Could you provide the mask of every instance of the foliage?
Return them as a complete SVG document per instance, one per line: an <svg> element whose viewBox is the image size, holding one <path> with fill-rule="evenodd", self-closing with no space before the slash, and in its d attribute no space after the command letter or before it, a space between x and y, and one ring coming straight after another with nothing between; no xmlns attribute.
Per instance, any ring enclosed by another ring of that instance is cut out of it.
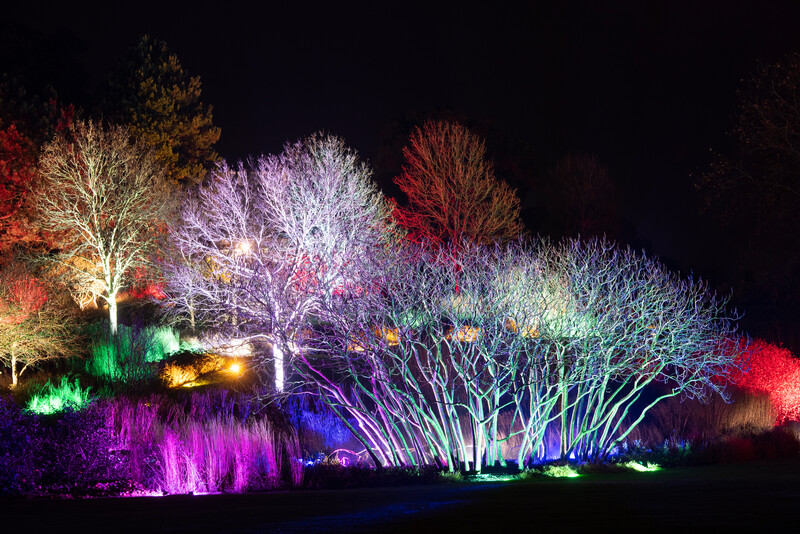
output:
<svg viewBox="0 0 800 534"><path fill-rule="evenodd" d="M147 269L149 255L157 243L159 225L166 215L168 204L162 169L142 146L134 144L125 128L113 126L106 128L92 122L79 122L70 129L70 136L59 135L44 148L39 162L40 176L31 192L31 199L36 211L38 223L43 229L58 235L58 251L40 258L50 269L49 274L66 285L78 303L85 303L100 298L108 304L111 333L117 329L117 294L129 284L136 269Z"/></svg>
<svg viewBox="0 0 800 534"><path fill-rule="evenodd" d="M103 412L93 403L80 412L68 411L53 415L42 416L21 410L7 397L0 399L0 495L31 496L59 496L116 495L131 488L125 470L125 456L120 454L115 440L104 423Z"/></svg>
<svg viewBox="0 0 800 534"><path fill-rule="evenodd" d="M212 124L212 108L201 103L201 78L187 76L176 55L163 42L145 34L111 73L104 101L104 111L107 118L119 124L127 125L131 133L149 149L154 150L157 163L165 167L168 177L177 184L187 185L199 183L208 170L219 158L213 148L220 135L220 129Z"/></svg>
<svg viewBox="0 0 800 534"><path fill-rule="evenodd" d="M55 386L49 380L41 390L32 396L27 405L27 409L36 414L48 415L67 410L79 411L87 405L91 399L89 388L83 389L77 376L71 383L69 376L63 376L59 385Z"/></svg>
<svg viewBox="0 0 800 534"><path fill-rule="evenodd" d="M163 304L194 327L195 322L220 329L237 339L260 338L272 344L272 353L262 356L268 362L274 362L274 379L278 390L283 389L284 355L291 355L298 345L300 333L323 303L352 283L362 256L389 240L388 206L370 177L370 170L358 161L357 155L336 137L315 134L305 140L286 146L281 155L260 158L247 167L241 163L235 170L222 163L210 178L209 183L183 204L182 218L171 227L174 251L163 264L167 284Z"/></svg>
<svg viewBox="0 0 800 534"><path fill-rule="evenodd" d="M0 269L0 363L11 371L11 387L16 387L21 376L30 368L35 367L46 361L74 356L77 352L77 343L80 338L77 332L74 315L70 311L66 302L58 298L58 293L47 288L43 280L17 258Z"/></svg>
<svg viewBox="0 0 800 534"><path fill-rule="evenodd" d="M116 334L111 334L104 329L99 338L94 341L91 348L91 356L86 364L86 371L93 375L109 382L132 386L147 384L155 377L155 363L163 360L169 355L181 349L178 332L169 326L149 326L145 327L120 325Z"/></svg>
<svg viewBox="0 0 800 534"><path fill-rule="evenodd" d="M72 105L64 107L60 105L54 92L44 97L28 94L15 79L0 75L0 252L8 253L12 247L19 245L29 246L43 240L42 236L38 235L31 220L32 216L25 201L28 189L35 178L37 160L42 145L56 133L65 131L73 121L74 111Z"/></svg>
<svg viewBox="0 0 800 534"><path fill-rule="evenodd" d="M751 346L749 351L742 354L739 369L730 379L732 383L743 389L756 393L767 394L772 404L774 411L773 415L777 424L800 420L800 361L787 349L772 345L757 339Z"/></svg>
<svg viewBox="0 0 800 534"><path fill-rule="evenodd" d="M407 147L403 151L405 161L402 174L393 180L408 199L407 207L395 206L394 214L400 226L408 230L410 239L440 245L458 245L464 240L485 244L514 239L524 230L520 218L520 202L515 192L504 182L495 178L492 164L487 160L484 142L458 123L441 121L426 123L412 133Z"/></svg>

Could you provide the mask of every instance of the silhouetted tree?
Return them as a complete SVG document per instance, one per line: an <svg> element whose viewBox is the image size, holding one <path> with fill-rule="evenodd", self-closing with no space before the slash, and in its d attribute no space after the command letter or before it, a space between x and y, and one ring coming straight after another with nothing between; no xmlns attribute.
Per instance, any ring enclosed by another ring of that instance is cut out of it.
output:
<svg viewBox="0 0 800 534"><path fill-rule="evenodd" d="M800 54L795 53L772 65L762 65L739 92L739 105L736 125L730 133L736 145L731 155L716 154L710 167L697 184L709 210L718 216L732 236L736 236L738 273L739 285L747 279L752 298L774 302L785 300L794 302L800 277L800 244L797 239L800 234L800 222L796 216L800 206Z"/></svg>
<svg viewBox="0 0 800 534"><path fill-rule="evenodd" d="M613 182L609 178L607 169L595 155L581 154L571 154L558 161L548 174L545 199L547 215L546 230L552 237L597 237L605 235L613 239L619 232L619 215L617 195Z"/></svg>

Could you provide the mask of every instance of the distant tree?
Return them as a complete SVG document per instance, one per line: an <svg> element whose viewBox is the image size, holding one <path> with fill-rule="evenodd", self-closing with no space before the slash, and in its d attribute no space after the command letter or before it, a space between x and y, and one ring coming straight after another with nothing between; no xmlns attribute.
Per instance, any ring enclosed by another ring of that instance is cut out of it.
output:
<svg viewBox="0 0 800 534"><path fill-rule="evenodd" d="M55 235L59 248L41 259L50 266L49 274L62 280L79 302L86 295L104 300L108 304L111 331L115 334L117 327L117 296L129 283L136 270L147 267L149 255L158 241L159 224L163 222L169 205L163 170L146 148L134 143L125 127L113 126L106 128L92 122L79 122L72 127L68 135L60 134L44 147L39 163L39 176L29 194L38 225Z"/></svg>
<svg viewBox="0 0 800 534"><path fill-rule="evenodd" d="M114 123L128 125L132 134L154 150L157 162L165 166L170 179L179 184L197 184L219 158L212 146L219 140L220 129L212 123L212 108L201 103L201 77L187 75L175 54L170 51L166 44L145 34L131 50L128 55L111 73L102 107L106 117Z"/></svg>
<svg viewBox="0 0 800 534"><path fill-rule="evenodd" d="M20 378L25 371L45 361L72 356L76 354L75 342L78 337L76 333L74 316L69 309L69 305L57 297L58 291L48 290L44 282L20 262L13 261L6 264L0 271L0 363L10 371L12 388L17 386Z"/></svg>
<svg viewBox="0 0 800 534"><path fill-rule="evenodd" d="M359 259L367 249L381 246L390 236L389 207L371 179L369 170L339 138L317 134L297 143L288 145L280 155L259 158L247 166L241 163L235 169L223 164L210 176L208 183L183 204L182 218L171 227L175 252L164 265L167 297L163 303L193 321L227 330L234 337L248 336L267 340L273 347L271 359L274 363L276 390L284 389L284 356L297 351L302 331L324 302L347 290L359 265Z"/></svg>
<svg viewBox="0 0 800 534"><path fill-rule="evenodd" d="M458 123L446 122L428 122L421 128L417 128L411 135L408 146L403 149L405 161L401 175L395 178L395 183L406 196L409 203L404 207L396 206L394 212L399 225L409 231L410 237L415 240L425 240L439 245L460 243L465 239L482 244L513 239L523 231L520 215L520 201L513 189L495 177L491 162L487 161L484 142Z"/></svg>
<svg viewBox="0 0 800 534"><path fill-rule="evenodd" d="M571 154L558 161L554 167L549 171L545 197L547 216L546 230L552 237L597 237L605 235L612 239L618 232L619 224L618 203L614 186L608 175L608 171L595 155L581 154Z"/></svg>
<svg viewBox="0 0 800 534"><path fill-rule="evenodd" d="M753 289L771 301L787 298L793 303L797 292L786 292L786 288L797 287L800 267L800 244L797 239L800 234L800 223L796 215L800 207L800 54L794 53L773 65L761 65L739 92L739 103L735 126L730 133L735 145L730 155L716 153L708 171L702 175L697 185L709 210L721 220L730 234L736 236L740 257L732 258L743 272L737 273L741 281L750 276L746 272L761 274L752 280ZM782 261L774 261L779 253Z"/></svg>

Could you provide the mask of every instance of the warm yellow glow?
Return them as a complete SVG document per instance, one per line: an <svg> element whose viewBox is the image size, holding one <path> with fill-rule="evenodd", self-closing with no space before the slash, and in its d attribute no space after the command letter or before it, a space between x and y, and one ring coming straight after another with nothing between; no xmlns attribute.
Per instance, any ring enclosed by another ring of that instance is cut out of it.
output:
<svg viewBox="0 0 800 534"><path fill-rule="evenodd" d="M252 246L249 241L245 240L237 242L235 249L235 253L240 255L244 255L249 254L252 250Z"/></svg>
<svg viewBox="0 0 800 534"><path fill-rule="evenodd" d="M398 328L379 327L375 329L375 334L377 337L381 337L385 339L389 346L395 346L399 345L399 340L400 340Z"/></svg>
<svg viewBox="0 0 800 534"><path fill-rule="evenodd" d="M510 331L517 333L524 337L536 338L540 336L538 324L539 323L538 319L534 320L533 325L523 325L521 329L514 319L508 318L505 323L506 328Z"/></svg>
<svg viewBox="0 0 800 534"><path fill-rule="evenodd" d="M456 339L460 342L470 343L476 341L480 338L481 334L481 329L476 327L468 326L464 325L455 331ZM452 337L452 330L446 335L446 339L450 340Z"/></svg>
<svg viewBox="0 0 800 534"><path fill-rule="evenodd" d="M242 368L240 364L236 362L235 362L230 365L230 366L228 370L231 374L234 374L238 376L241 374Z"/></svg>

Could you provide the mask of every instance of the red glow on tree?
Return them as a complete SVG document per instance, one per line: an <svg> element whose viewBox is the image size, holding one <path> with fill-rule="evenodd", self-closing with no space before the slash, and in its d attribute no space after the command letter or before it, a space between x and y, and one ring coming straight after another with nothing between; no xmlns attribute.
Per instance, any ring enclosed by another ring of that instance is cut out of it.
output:
<svg viewBox="0 0 800 534"><path fill-rule="evenodd" d="M755 340L750 347L750 350L743 355L738 363L744 370L735 370L731 377L731 382L741 388L753 392L768 394L772 403L776 418L776 424L800 420L800 360L794 357L788 349L769 344L761 340Z"/></svg>

